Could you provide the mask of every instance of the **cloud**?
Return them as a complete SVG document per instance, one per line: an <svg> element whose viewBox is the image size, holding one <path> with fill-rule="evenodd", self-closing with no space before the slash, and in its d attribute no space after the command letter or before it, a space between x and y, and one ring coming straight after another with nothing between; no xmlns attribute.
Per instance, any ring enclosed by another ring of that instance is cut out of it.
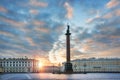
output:
<svg viewBox="0 0 120 80"><path fill-rule="evenodd" d="M93 58L91 57L100 58L118 58L116 57L120 56L119 51L120 53L120 48L119 50L120 47L116 47L118 48L109 49L109 50L102 51L95 53L90 54L88 53L83 54L79 55L75 55L74 58L77 59L75 58L79 59L82 58L80 59L85 58Z"/></svg>
<svg viewBox="0 0 120 80"><path fill-rule="evenodd" d="M80 27L76 28L76 27L77 26L73 27L69 30L72 32L71 39L71 56L72 54L71 58L74 59L75 59L76 54L77 55L81 55L81 53L87 53L85 52L87 52L87 48L90 46L87 47L86 45L86 51L84 52L83 50L83 46L85 48L83 45L81 45L83 42L83 40L89 37L90 37L92 36L88 33L86 32L89 30L82 28L84 27ZM53 44L53 48L49 51L49 55L50 57L49 56L50 61L54 63L54 60L58 62L63 62L67 59L65 59L66 55L66 39L65 35L64 35L66 31L64 29L64 33L63 31L62 34L58 37L58 41L57 41Z"/></svg>
<svg viewBox="0 0 120 80"><path fill-rule="evenodd" d="M88 24L93 22L94 20L94 18L90 18L86 20L86 24L87 22Z"/></svg>
<svg viewBox="0 0 120 80"><path fill-rule="evenodd" d="M118 8L114 8L114 9L107 11L104 15L102 12L102 14L98 16L97 13L95 17L88 18L86 21L87 24L96 23L97 22L101 24L105 24L103 23L107 24L111 24L110 23L113 25L112 23L116 24L115 23L117 24L115 25L120 24L115 22L117 22L120 20L116 18L120 17L120 9Z"/></svg>
<svg viewBox="0 0 120 80"><path fill-rule="evenodd" d="M40 11L36 9L32 9L28 11L33 15L37 15L39 12Z"/></svg>
<svg viewBox="0 0 120 80"><path fill-rule="evenodd" d="M55 7L55 5L49 5L49 9L47 9L48 3L50 3L49 1L45 2L42 2L38 0L30 0L30 2L25 1L20 2L20 3L16 1L17 2L12 2L12 4L9 4L6 6L8 10L7 13L0 13L1 17L0 18L0 44L0 56L5 57L18 57L27 56L33 58L34 58L34 55L36 55L46 59L48 59L48 55L49 49L50 51L52 47L54 42L56 41L58 36L59 36L60 32L59 30L63 31L63 21L64 21L63 17L65 13L64 12L64 8L59 6ZM1 7L1 11L6 11L2 9ZM53 10L55 13L56 14L53 14ZM56 1L52 1L56 4L58 4L54 2ZM63 12L59 11L62 10L63 10ZM57 10L56 12L56 8L58 8ZM5 1L1 2L4 3L4 2ZM10 7L11 5L13 7ZM43 9L44 7L44 11ZM18 4L20 5L17 5ZM54 10L53 9L54 7Z"/></svg>
<svg viewBox="0 0 120 80"><path fill-rule="evenodd" d="M62 49L58 48L60 49L53 51L55 50L51 50L49 53L49 60L53 63L61 63L65 61L65 49ZM53 55L53 53L54 53L54 54Z"/></svg>
<svg viewBox="0 0 120 80"><path fill-rule="evenodd" d="M36 20L32 21L33 23L33 25L37 26L41 26L45 25L45 22Z"/></svg>
<svg viewBox="0 0 120 80"><path fill-rule="evenodd" d="M41 2L38 0L30 0L29 4L32 6L41 7L47 7L49 5L45 2Z"/></svg>
<svg viewBox="0 0 120 80"><path fill-rule="evenodd" d="M11 51L16 51L16 53L22 52L26 52L29 50L25 47L27 46L22 45L24 44L23 40L18 40L18 37L11 37L5 36L1 36L0 44L1 42L0 48L3 53L7 51L9 52L9 51L13 52ZM0 54L2 54L1 51ZM5 54L10 54L8 53L7 53Z"/></svg>
<svg viewBox="0 0 120 80"><path fill-rule="evenodd" d="M9 32L4 31L0 31L0 35L8 36L15 37L15 35L14 35Z"/></svg>
<svg viewBox="0 0 120 80"><path fill-rule="evenodd" d="M78 26L78 27L74 25L75 26L71 28L71 34L72 32L71 39L71 57L72 59L81 58L98 57L106 57L108 56L103 54L105 53L102 52L107 52L111 54L107 54L109 55L114 55L114 53L112 52L110 53L110 52L114 47L114 52L115 50L115 48L119 47L120 45L116 43L120 43L119 39L120 33L118 32L119 30L119 9L117 8L115 8L111 10L105 9L106 12L97 10L99 11L97 11L95 16L92 15L92 17L86 20L87 24L91 25L92 23L93 27L88 29L82 26ZM65 31L60 35L57 41L53 44L53 48L51 49L49 53L51 62L58 61L56 62L60 62L59 57L61 57L62 61L65 61L65 54L66 56L65 48L66 50L65 45L66 44L65 41L66 41L65 38L64 33L65 35ZM91 32L88 31L92 30L91 31ZM60 56L57 56L58 55Z"/></svg>
<svg viewBox="0 0 120 80"><path fill-rule="evenodd" d="M115 10L116 16L120 16L120 9L116 9L118 10Z"/></svg>
<svg viewBox="0 0 120 80"><path fill-rule="evenodd" d="M97 11L96 16L94 17L88 18L86 21L86 23L90 24L93 23L98 22L101 23L99 22L103 23L107 23L112 20L114 20L115 23L117 19L115 18L120 16L120 10L119 6L120 2L119 0L110 0L109 2L104 5L108 8L103 9L103 11ZM108 21L108 22L105 21L109 20ZM111 21L110 23L112 23ZM105 11L106 11L106 12L105 13Z"/></svg>
<svg viewBox="0 0 120 80"><path fill-rule="evenodd" d="M4 51L3 53L0 52L0 57L3 58L5 57L5 58L13 58L18 56L21 56L20 54L16 54L16 51L6 50L6 51ZM24 56L22 55L22 56ZM4 54L3 54L4 53ZM8 54L9 53L9 54Z"/></svg>
<svg viewBox="0 0 120 80"><path fill-rule="evenodd" d="M117 48L113 48L106 51L104 51L100 53L98 53L98 56L101 57L107 58L105 57L110 58L116 57L115 58L119 56L120 56L119 51L120 53L120 47L115 47Z"/></svg>
<svg viewBox="0 0 120 80"><path fill-rule="evenodd" d="M94 24L94 30L93 30L91 39L95 40L91 42L93 43L89 45L89 43L84 43L88 45L85 45L93 48L89 49L93 51L97 53L93 55L95 56L106 57L107 57L107 55L109 56L113 56L118 55L118 52L114 55L115 52L119 50L115 49L116 47L117 49L120 45L118 43L120 42L119 39L120 33L118 32L119 28L119 8L117 7L119 2L117 4L116 1L119 1L117 0L110 0L112 1L107 3L107 8L104 9L103 12L101 12L99 17L92 17L87 20L88 23L90 23ZM104 55L105 53L106 55ZM111 8L113 9L110 9ZM107 12L104 12L105 11Z"/></svg>
<svg viewBox="0 0 120 80"><path fill-rule="evenodd" d="M49 51L49 59L51 62L55 63L55 62L61 62L58 60L58 56L60 53L66 54L63 51L65 51L65 48L63 48L63 44L62 45L60 41L58 41L53 44L53 48ZM59 50L59 53L58 50ZM61 51L60 50L61 50ZM57 55L58 54L58 55ZM62 55L61 56L62 56Z"/></svg>
<svg viewBox="0 0 120 80"><path fill-rule="evenodd" d="M2 12L6 13L8 10L2 6L0 6L0 12Z"/></svg>
<svg viewBox="0 0 120 80"><path fill-rule="evenodd" d="M68 2L65 2L64 7L66 8L67 12L66 17L69 19L71 19L73 15L73 9Z"/></svg>
<svg viewBox="0 0 120 80"><path fill-rule="evenodd" d="M71 55L72 59L80 58L85 57L91 57L93 56L98 57L99 54L102 57L108 56L102 53L102 52L109 53L108 55L114 55L112 52L116 52L115 56L116 54L117 56L117 49L114 48L119 48L120 38L120 33L119 24L120 20L119 16L120 16L118 5L115 6L110 8L104 7L108 1L105 1L107 0L101 2L99 1L95 3L87 1L82 1L82 3L78 0L70 1L72 0L44 0L22 0L21 2L17 1L13 1L10 5L7 0L3 0L0 4L1 5L0 10L0 41L0 57L18 57L27 56L31 58L33 58L36 56L40 56L37 58L42 58L49 60L54 63L66 61L66 38L65 34L66 30L66 20L71 20L70 24L71 40ZM73 18L73 9L75 12L75 18ZM87 19L87 24L83 24L85 19ZM88 10L95 10L91 12L90 13L89 15ZM113 48L115 50L111 52L111 53L110 52ZM80 10L81 11L81 15L79 15Z"/></svg>
<svg viewBox="0 0 120 80"><path fill-rule="evenodd" d="M89 18L86 20L87 25L88 24L92 23L97 20L100 19L101 15L100 17L100 11L97 10L96 13L95 17Z"/></svg>
<svg viewBox="0 0 120 80"><path fill-rule="evenodd" d="M6 22L6 24L11 25L15 27L24 27L28 24L23 22L12 20L13 19L9 19L2 17L0 17L0 20L4 22Z"/></svg>
<svg viewBox="0 0 120 80"><path fill-rule="evenodd" d="M47 28L43 27L35 27L34 29L37 31L44 33L49 33L51 31Z"/></svg>
<svg viewBox="0 0 120 80"><path fill-rule="evenodd" d="M109 18L112 18L113 15L110 13L106 14L102 17L107 19Z"/></svg>
<svg viewBox="0 0 120 80"><path fill-rule="evenodd" d="M120 5L120 1L118 0L110 0L106 5L107 8L112 8L117 6Z"/></svg>
<svg viewBox="0 0 120 80"><path fill-rule="evenodd" d="M30 46L35 46L36 45L33 40L32 38L28 37L26 39L28 43L29 41Z"/></svg>
<svg viewBox="0 0 120 80"><path fill-rule="evenodd" d="M116 17L120 17L120 9L118 8L116 8L111 11L103 15L104 20L105 19L108 19Z"/></svg>

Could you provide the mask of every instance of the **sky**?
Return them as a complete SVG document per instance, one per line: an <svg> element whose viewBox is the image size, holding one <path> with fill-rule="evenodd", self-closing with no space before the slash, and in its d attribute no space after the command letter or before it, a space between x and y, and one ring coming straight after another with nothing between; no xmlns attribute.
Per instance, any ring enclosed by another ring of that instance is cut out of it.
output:
<svg viewBox="0 0 120 80"><path fill-rule="evenodd" d="M3 57L10 58L16 58L21 57L21 58L26 56L30 58L39 58L39 59L49 63L49 62L54 63L64 62L66 57L66 39L65 32L66 34L67 24L71 25L70 26L71 38L71 58L72 60L77 59L88 58L92 57L101 58L111 58L116 57L120 58L120 0L1 0L0 3L0 58L5 58Z"/></svg>

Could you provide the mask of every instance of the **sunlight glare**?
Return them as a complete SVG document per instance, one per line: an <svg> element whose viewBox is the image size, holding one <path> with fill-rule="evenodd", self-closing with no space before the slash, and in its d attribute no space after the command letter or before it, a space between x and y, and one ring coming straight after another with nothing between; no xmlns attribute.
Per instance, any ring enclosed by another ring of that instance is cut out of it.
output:
<svg viewBox="0 0 120 80"><path fill-rule="evenodd" d="M43 63L39 62L38 66L41 68L42 66L43 68Z"/></svg>

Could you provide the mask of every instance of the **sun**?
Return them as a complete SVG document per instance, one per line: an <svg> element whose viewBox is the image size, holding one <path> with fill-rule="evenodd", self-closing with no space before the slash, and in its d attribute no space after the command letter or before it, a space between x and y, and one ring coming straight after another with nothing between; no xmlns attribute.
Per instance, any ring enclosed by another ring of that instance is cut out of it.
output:
<svg viewBox="0 0 120 80"><path fill-rule="evenodd" d="M43 63L39 62L38 67L42 68L43 67Z"/></svg>

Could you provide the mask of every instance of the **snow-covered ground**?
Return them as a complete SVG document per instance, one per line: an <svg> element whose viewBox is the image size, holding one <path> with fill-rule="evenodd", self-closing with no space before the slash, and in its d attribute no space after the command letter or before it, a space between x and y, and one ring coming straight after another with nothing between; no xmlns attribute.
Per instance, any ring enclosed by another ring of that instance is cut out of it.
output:
<svg viewBox="0 0 120 80"><path fill-rule="evenodd" d="M1 75L0 73L0 80L50 80L48 79L53 80L120 80L120 73L95 73L81 74L59 74L45 73L13 73L9 74L3 74Z"/></svg>

